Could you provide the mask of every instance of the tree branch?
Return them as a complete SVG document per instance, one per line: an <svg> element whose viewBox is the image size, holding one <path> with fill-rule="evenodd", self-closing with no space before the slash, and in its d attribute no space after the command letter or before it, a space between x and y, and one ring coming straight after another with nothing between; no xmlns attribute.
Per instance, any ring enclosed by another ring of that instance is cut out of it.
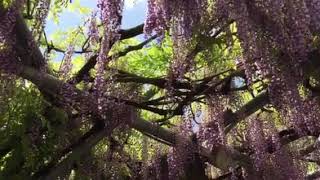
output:
<svg viewBox="0 0 320 180"><path fill-rule="evenodd" d="M42 176L38 178L44 180L49 180L56 179L59 177L63 177L69 172L70 172L73 167L73 165L79 158L87 153L100 141L107 136L109 136L112 132L115 127L106 126L106 128L101 128L99 129L93 134L87 138L86 138L84 142L79 144L74 147L73 148L71 153L65 158L55 166L49 169L47 173L46 173Z"/></svg>
<svg viewBox="0 0 320 180"><path fill-rule="evenodd" d="M89 58L89 59L86 64L82 67L74 77L67 82L69 82L75 84L76 84L82 81L84 77L89 76L89 71L94 67L97 62L98 55L96 54ZM124 56L128 53L132 51L141 49L142 48L151 41L156 38L156 36L152 36L152 37L144 41L137 45L128 47L124 50L108 58L112 59L114 58L118 58Z"/></svg>
<svg viewBox="0 0 320 180"><path fill-rule="evenodd" d="M121 35L120 41L121 40L128 39L134 37L143 33L144 24L143 23L141 24L136 26L132 28L124 30L120 30L119 32Z"/></svg>
<svg viewBox="0 0 320 180"><path fill-rule="evenodd" d="M17 42L16 43L16 51L18 55L22 60L22 64L28 66L38 69L39 69L44 66L45 62L45 60L39 48L35 47L37 46L35 41L23 18L22 18L20 14L18 14L17 17L16 24L14 29L16 37Z"/></svg>

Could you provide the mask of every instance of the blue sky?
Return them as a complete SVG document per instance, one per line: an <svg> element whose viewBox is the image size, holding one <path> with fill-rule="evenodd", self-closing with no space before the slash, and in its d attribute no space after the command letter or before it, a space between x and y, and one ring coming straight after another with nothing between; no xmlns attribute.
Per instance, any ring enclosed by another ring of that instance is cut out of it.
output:
<svg viewBox="0 0 320 180"><path fill-rule="evenodd" d="M54 23L53 18L48 18L46 25L45 31L48 37L48 41L56 41L51 37L52 33L58 30L62 31L66 31L71 28L75 28L84 24L86 18L90 17L90 14L82 14L78 12L70 10L73 8L66 8L59 16L59 24ZM122 28L124 29L136 26L137 25L143 23L146 15L146 11L147 5L146 0L125 0L125 5L123 15L122 24ZM97 9L97 0L73 0L71 5L71 7L77 4L82 7L89 8L92 10ZM57 53L56 61L60 61L63 57L63 53Z"/></svg>
<svg viewBox="0 0 320 180"><path fill-rule="evenodd" d="M125 2L125 6L123 14L123 21L122 28L129 28L137 25L143 23L145 18L146 12L146 0L126 0ZM76 27L83 24L85 17L89 17L86 15L81 15L81 14L77 12L71 11L67 9L61 13L59 17L60 17L59 20L60 18L59 24L55 24L51 18L48 19L46 27L46 32L50 38L50 34L57 30L61 30L63 31L68 29L69 28ZM78 0L79 4L83 7L89 8L92 9L97 9L96 4L97 4L97 0Z"/></svg>

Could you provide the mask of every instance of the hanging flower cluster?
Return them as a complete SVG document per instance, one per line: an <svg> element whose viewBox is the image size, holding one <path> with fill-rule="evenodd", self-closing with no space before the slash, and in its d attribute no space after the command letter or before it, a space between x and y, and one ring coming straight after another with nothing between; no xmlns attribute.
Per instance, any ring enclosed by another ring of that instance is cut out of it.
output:
<svg viewBox="0 0 320 180"><path fill-rule="evenodd" d="M119 31L121 23L123 6L124 4L123 0L98 0L98 6L100 9L100 16L104 29L103 35L100 48L99 54L97 59L96 72L97 70L94 86L99 106L99 110L105 109L106 101L104 97L105 77L105 68L109 61L108 54L110 50L112 44L120 38Z"/></svg>
<svg viewBox="0 0 320 180"><path fill-rule="evenodd" d="M299 0L290 1L288 0L281 0L277 1L267 0L242 1L230 0L224 1L218 0L219 9L217 9L217 13L227 19L234 19L237 25L238 36L240 40L243 51L244 58L243 58L246 74L250 83L258 78L268 78L270 81L269 90L272 103L277 107L284 118L292 125L298 129L302 129L301 133L314 132L314 127L320 116L315 111L309 114L305 113L305 109L310 107L310 102L301 98L298 87L303 82L303 65L308 59L308 54L312 49L312 34L316 32L320 23L319 18L319 12L315 10L320 9L319 1ZM312 105L317 107L317 104Z"/></svg>
<svg viewBox="0 0 320 180"><path fill-rule="evenodd" d="M165 30L166 28L167 30L167 25L165 19L163 9L158 3L160 2L156 0L148 0L148 6L147 17L145 21L144 29L144 33L147 35L151 35L154 30L157 34L163 34Z"/></svg>
<svg viewBox="0 0 320 180"><path fill-rule="evenodd" d="M59 71L62 78L65 79L67 78L69 73L71 72L72 68L72 57L74 50L74 46L72 45L70 45L65 53L64 57L62 61L62 63L60 67L60 70Z"/></svg>
<svg viewBox="0 0 320 180"><path fill-rule="evenodd" d="M160 35L163 35L165 30L170 30L172 35L174 55L173 59L174 61L171 66L169 78L174 79L180 78L192 68L194 56L190 56L190 50L192 47L191 39L197 30L198 26L201 21L201 17L207 12L207 8L208 6L207 1L195 0L179 0L175 1L167 0L148 0L148 8L147 17L145 22L144 31L147 36L155 32Z"/></svg>
<svg viewBox="0 0 320 180"><path fill-rule="evenodd" d="M93 12L91 16L89 22L89 29L88 34L90 45L94 46L99 43L99 31L97 22L96 17L96 12Z"/></svg>
<svg viewBox="0 0 320 180"><path fill-rule="evenodd" d="M175 147L170 148L168 155L169 177L169 179L173 179L172 180L181 178L181 177L185 176L185 171L184 171L188 165L188 164L192 162L193 155L196 151L196 149L195 144L193 144L185 140L188 139L192 136L194 130L192 129L194 128L193 123L193 117L191 114L191 109L189 108L184 108L183 122L182 123L179 127L178 131L181 136L180 136L187 139L177 139Z"/></svg>
<svg viewBox="0 0 320 180"><path fill-rule="evenodd" d="M33 34L34 36L38 38L35 38L38 43L41 37L41 33L43 32L46 22L46 19L48 15L51 0L40 0L36 9L37 10L34 18L33 29L32 28Z"/></svg>
<svg viewBox="0 0 320 180"><path fill-rule="evenodd" d="M258 118L251 118L248 129L247 134L251 150L253 152L251 156L254 162L254 167L257 172L256 176L260 178L267 179L274 178L283 180L288 179L303 179L302 171L299 167L293 160L290 154L284 149L281 146L280 140L277 134L275 127L270 123L265 124ZM269 153L270 150L274 152Z"/></svg>
<svg viewBox="0 0 320 180"><path fill-rule="evenodd" d="M207 1L195 0L179 0L175 1L165 0L148 0L148 9L147 16L144 29L146 34L150 34L154 31L161 34L165 30L170 26L174 32L175 30L178 34L176 34L185 38L189 38L192 36L192 32L195 25L199 23L202 15L206 11L207 5L208 7Z"/></svg>
<svg viewBox="0 0 320 180"><path fill-rule="evenodd" d="M224 106L225 100L223 96L211 96L208 100L209 102L207 120L200 128L198 134L199 142L203 145L211 150L213 150L217 147L226 143L224 131L224 121L223 123L224 117L223 119Z"/></svg>

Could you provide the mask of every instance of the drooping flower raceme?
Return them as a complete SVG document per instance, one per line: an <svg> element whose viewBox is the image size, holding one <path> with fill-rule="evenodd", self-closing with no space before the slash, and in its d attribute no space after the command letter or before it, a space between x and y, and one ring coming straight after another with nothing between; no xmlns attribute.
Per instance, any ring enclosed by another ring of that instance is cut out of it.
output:
<svg viewBox="0 0 320 180"><path fill-rule="evenodd" d="M185 176L185 170L187 166L191 163L193 159L193 155L196 151L195 143L194 145L192 141L192 143L187 141L186 140L193 135L194 130L193 121L193 115L191 114L191 110L189 107L185 107L184 110L183 119L182 117L183 122L179 125L178 133L183 136L175 141L177 141L175 147L170 148L168 155L169 177L169 179L173 179L172 180L181 178L181 177Z"/></svg>
<svg viewBox="0 0 320 180"><path fill-rule="evenodd" d="M96 12L93 12L91 16L89 22L89 28L88 32L89 42L91 46L94 46L98 44L99 42L99 30L96 18Z"/></svg>
<svg viewBox="0 0 320 180"><path fill-rule="evenodd" d="M153 31L160 35L164 33L165 29L167 29L167 25L165 19L165 15L162 7L161 6L160 1L156 0L148 0L147 17L144 24L144 33L147 35L151 35Z"/></svg>
<svg viewBox="0 0 320 180"><path fill-rule="evenodd" d="M95 80L94 85L95 90L99 106L99 110L104 109L105 101L104 94L105 88L104 90L105 84L105 70L106 66L110 60L108 57L109 52L112 44L120 38L119 30L121 24L123 4L123 0L98 0L98 6L100 10L100 16L104 29L103 35L100 48L99 55L97 59L96 71L97 71Z"/></svg>
<svg viewBox="0 0 320 180"><path fill-rule="evenodd" d="M312 35L317 27L319 14L314 10L319 7L318 1L295 0L294 1L284 0L274 1L270 0L239 1L232 0L218 1L219 6L224 8L217 9L218 14L228 16L224 19L234 19L236 23L238 36L240 40L243 51L243 62L249 83L253 82L256 78L265 78L270 80L268 89L270 94L271 101L280 112L283 118L297 129L301 129L301 133L314 132L313 128L317 123L317 113L313 113L313 118L308 114L304 113L309 103L304 102L301 97L298 89L304 78L302 65L308 60L308 54L311 50Z"/></svg>
<svg viewBox="0 0 320 180"><path fill-rule="evenodd" d="M43 32L46 22L46 18L47 18L50 6L51 0L40 0L36 9L37 11L36 10L33 26L32 32L33 30L33 35L37 37L36 39L37 43L39 41L41 37L41 33Z"/></svg>
<svg viewBox="0 0 320 180"><path fill-rule="evenodd" d="M147 36L155 32L160 35L163 35L165 30L169 30L172 35L174 55L173 60L171 67L169 78L174 79L179 79L192 68L194 56L190 54L190 50L193 47L191 42L192 38L197 30L197 25L200 24L202 15L206 12L208 6L207 1L191 0L179 0L175 1L165 0L148 0L148 8L147 17L145 21L144 31Z"/></svg>
<svg viewBox="0 0 320 180"><path fill-rule="evenodd" d="M302 173L300 168L294 161L289 152L281 146L280 137L279 139L278 133L274 125L270 122L264 122L258 117L252 117L250 121L248 129L248 139L252 152L251 156L254 162L255 169L258 173L259 178L266 179L274 178L283 180L288 179L303 179Z"/></svg>
<svg viewBox="0 0 320 180"><path fill-rule="evenodd" d="M63 79L66 79L67 78L69 73L71 72L72 68L72 57L74 50L74 46L72 45L70 45L65 53L62 63L60 67L60 74Z"/></svg>
<svg viewBox="0 0 320 180"><path fill-rule="evenodd" d="M224 108L223 104L226 103L223 96L222 96L216 95L218 96L212 96L208 99L209 103L208 110L207 121L205 122L200 126L198 134L199 142L203 145L211 150L213 150L221 145L224 145L226 142L224 131L224 121L223 123L224 117L223 119Z"/></svg>

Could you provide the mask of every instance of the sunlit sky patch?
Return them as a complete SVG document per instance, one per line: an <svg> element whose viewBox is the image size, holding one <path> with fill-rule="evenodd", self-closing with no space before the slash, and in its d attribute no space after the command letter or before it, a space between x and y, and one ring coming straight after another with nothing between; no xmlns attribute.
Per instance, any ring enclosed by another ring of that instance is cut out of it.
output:
<svg viewBox="0 0 320 180"><path fill-rule="evenodd" d="M68 9L67 7L59 16L60 21L58 23L54 22L52 16L48 18L46 29L45 28L50 40L50 35L57 30L64 31L70 28L75 28L75 27L83 25L83 23L88 16L88 14L83 14L73 9L78 9L79 5L81 7L90 9L91 11L97 9L96 5L98 0L73 0ZM137 25L143 23L146 13L146 0L126 0L124 9L123 18L122 28L129 28Z"/></svg>
<svg viewBox="0 0 320 180"><path fill-rule="evenodd" d="M146 0L126 0L125 3L125 9L129 9L134 8L135 5L143 2L146 2Z"/></svg>
<svg viewBox="0 0 320 180"><path fill-rule="evenodd" d="M73 0L71 4L69 4L68 8L63 8L64 10L59 15L59 22L54 21L54 19L52 15L48 18L45 30L49 42L55 43L55 38L54 40L53 34L58 31L63 32L70 30L69 29L76 28L83 25L86 20L90 15L92 11L97 10L97 0ZM146 0L125 0L124 13L123 11L122 27L123 29L130 28L143 23L146 15L146 11L147 5ZM57 57L55 57L55 61L60 61L63 57L63 53L56 53ZM86 11L79 12L80 7Z"/></svg>

